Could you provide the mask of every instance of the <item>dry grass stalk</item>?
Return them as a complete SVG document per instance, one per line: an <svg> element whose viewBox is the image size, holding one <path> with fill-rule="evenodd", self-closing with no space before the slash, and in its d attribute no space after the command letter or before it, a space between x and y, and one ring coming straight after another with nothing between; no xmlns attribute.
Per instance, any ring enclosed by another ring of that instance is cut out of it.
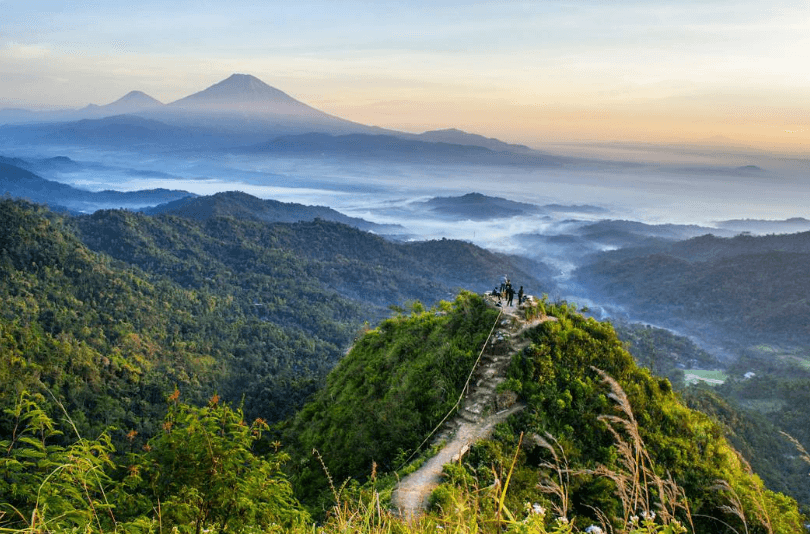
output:
<svg viewBox="0 0 810 534"><path fill-rule="evenodd" d="M676 519L676 513L681 509L692 527L692 519L685 493L669 474L664 478L657 474L654 468L654 463L647 450L642 438L628 397L617 381L600 369L591 367L611 389L609 396L615 403L621 415L602 415L598 419L606 423L608 431L613 435L619 455L619 463L622 470L617 471L601 466L590 472L610 479L615 483L623 508L623 520L626 525L631 517L639 510L652 512L654 496L656 501L654 505L663 523L667 524Z"/></svg>
<svg viewBox="0 0 810 534"><path fill-rule="evenodd" d="M757 484L750 484L753 491L754 503L753 513L758 522L764 527L769 534L773 533L773 529L771 519L765 505L765 497L763 494L763 488ZM749 474L752 475L755 473L747 461L737 450L735 452L739 460Z"/></svg>
<svg viewBox="0 0 810 534"><path fill-rule="evenodd" d="M556 473L557 480L556 481L549 477L545 477L537 484L537 488L544 493L551 494L556 496L560 504L552 504L554 512L558 517L568 517L569 500L568 489L570 486L570 476L572 473L569 467L568 460L562 447L556 439L549 433L545 433L548 440L536 435L536 440L538 444L548 450L551 454L554 462L544 462L540 464L540 468L547 469Z"/></svg>
<svg viewBox="0 0 810 534"><path fill-rule="evenodd" d="M711 489L713 489L727 493L727 498L729 499L730 505L724 505L719 508L724 511L737 517L743 524L745 534L749 532L747 523L740 498L736 491L730 485L726 480L718 480Z"/></svg>
<svg viewBox="0 0 810 534"><path fill-rule="evenodd" d="M595 513L596 517L600 524L601 532L608 534L613 534L615 531L609 517L600 509L592 506L586 506L591 509Z"/></svg>
<svg viewBox="0 0 810 534"><path fill-rule="evenodd" d="M810 455L797 439L792 436L786 432L780 431L781 436L782 435L796 447L800 454L800 458L806 463L810 464ZM810 473L807 474L810 476Z"/></svg>

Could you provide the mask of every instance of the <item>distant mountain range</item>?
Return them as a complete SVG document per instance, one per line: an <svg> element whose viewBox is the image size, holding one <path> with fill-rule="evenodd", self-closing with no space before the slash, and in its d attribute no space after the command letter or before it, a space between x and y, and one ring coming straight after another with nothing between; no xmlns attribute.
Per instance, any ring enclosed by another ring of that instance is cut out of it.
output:
<svg viewBox="0 0 810 534"><path fill-rule="evenodd" d="M515 152L507 151L496 151L486 147L472 144L462 134L456 137L463 138L460 144L441 141L427 141L421 140L425 134L404 138L397 135L357 133L342 135L332 135L325 133L306 133L308 134L281 136L264 143L234 150L239 153L319 156L361 158L376 158L399 161L442 163L532 165L558 165L563 159L520 149Z"/></svg>
<svg viewBox="0 0 810 534"><path fill-rule="evenodd" d="M537 257L553 258L571 268L575 265L586 264L601 252L620 249L632 251L640 247L666 247L675 242L709 234L731 237L736 233L728 230L694 225L663 224L653 225L635 221L606 219L593 222L570 220L563 224L557 231L526 233L519 234L513 237L528 251L536 251Z"/></svg>
<svg viewBox="0 0 810 534"><path fill-rule="evenodd" d="M340 118L318 110L247 74L236 74L203 90L167 104L139 91L134 91L107 105L89 105L81 109L37 112L17 109L0 111L0 139L15 142L134 148L233 149L239 147L241 151L359 156L414 157L441 161L464 157L487 163L549 164L553 159L522 145L516 145L454 129L440 130L414 134L368 126Z"/></svg>
<svg viewBox="0 0 810 534"><path fill-rule="evenodd" d="M539 205L514 201L498 197L494 197L474 192L460 196L442 197L435 197L415 204L424 208L437 215L458 220L483 220L534 215L547 217L551 214L567 213L576 214L604 214L608 212L605 208L589 205L563 205L557 204Z"/></svg>
<svg viewBox="0 0 810 534"><path fill-rule="evenodd" d="M481 135L468 133L458 129L451 128L447 129L429 131L419 134L398 134L397 136L404 139L409 139L421 141L459 145L466 145L482 147L498 152L537 153L534 150L524 145L506 143L494 138L487 138Z"/></svg>
<svg viewBox="0 0 810 534"><path fill-rule="evenodd" d="M0 194L48 205L52 210L79 213L91 213L101 209L124 208L153 215L166 214L201 221L219 217L231 217L242 220L276 223L308 222L318 219L345 224L362 230L380 234L403 234L406 230L397 224L384 225L348 216L324 206L313 206L260 199L239 191L230 191L207 196L199 196L183 190L153 189L128 192L110 191L93 192L43 178L28 169L55 167L61 168L79 165L68 158L61 157L31 162L17 158L7 158L0 156Z"/></svg>
<svg viewBox="0 0 810 534"><path fill-rule="evenodd" d="M81 110L86 114L98 117L137 113L162 107L163 103L141 91L132 91L121 98L107 105L99 106L91 104Z"/></svg>
<svg viewBox="0 0 810 534"><path fill-rule="evenodd" d="M538 206L533 204L517 202L502 198L483 195L479 193L471 193L458 197L435 197L419 204L434 213L454 218L459 218L473 220L484 220L522 215L541 214L543 210Z"/></svg>
<svg viewBox="0 0 810 534"><path fill-rule="evenodd" d="M402 233L405 229L398 225L381 225L358 218L350 217L325 206L310 206L294 203L286 203L270 199L265 200L237 191L229 191L208 196L188 197L143 210L148 215L169 214L195 220L202 221L217 217L232 217L242 220L248 220L272 223L290 223L320 219L327 221L342 223L359 229L376 233Z"/></svg>
<svg viewBox="0 0 810 534"><path fill-rule="evenodd" d="M810 220L800 217L788 218L790 219L779 220L739 219L716 222L715 225L719 228L736 232L748 232L757 234L782 233L789 233L802 232L810 230Z"/></svg>
<svg viewBox="0 0 810 534"><path fill-rule="evenodd" d="M0 157L0 193L16 198L21 198L50 206L53 210L77 213L84 212L92 212L102 207L120 207L132 209L169 202L194 195L186 191L165 189L161 188L128 192L113 191L109 190L94 192L84 190L65 184L45 179L20 166L7 162L15 162L27 166L32 165L21 160Z"/></svg>

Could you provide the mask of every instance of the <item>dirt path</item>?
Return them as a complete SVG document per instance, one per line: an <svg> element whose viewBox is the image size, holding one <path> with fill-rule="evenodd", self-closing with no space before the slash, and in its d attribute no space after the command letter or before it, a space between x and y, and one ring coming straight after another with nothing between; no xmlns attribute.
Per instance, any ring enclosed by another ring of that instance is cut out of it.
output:
<svg viewBox="0 0 810 534"><path fill-rule="evenodd" d="M523 408L522 404L516 404L506 410L488 417L480 423L472 423L464 422L458 427L452 440L446 444L444 448L424 463L418 470L404 478L398 485L392 496L392 503L396 510L405 518L410 521L417 517L427 508L430 495L435 488L440 484L444 465L459 460L467 451L472 444L479 440L489 436L495 425L504 420L510 415Z"/></svg>
<svg viewBox="0 0 810 534"><path fill-rule="evenodd" d="M525 407L517 401L515 394L497 393L497 386L505 380L505 375L513 354L528 346L529 342L519 336L524 330L551 318L542 317L528 323L522 319L523 314L518 307L504 307L485 349L480 363L473 376L468 393L459 412L447 422L434 438L433 443L446 442L445 446L434 456L428 460L416 471L401 480L392 494L392 507L409 521L419 517L427 507L430 494L441 482L443 465L460 459L473 443L490 435L495 425L503 421L510 415ZM490 305L495 306L497 300L488 298Z"/></svg>

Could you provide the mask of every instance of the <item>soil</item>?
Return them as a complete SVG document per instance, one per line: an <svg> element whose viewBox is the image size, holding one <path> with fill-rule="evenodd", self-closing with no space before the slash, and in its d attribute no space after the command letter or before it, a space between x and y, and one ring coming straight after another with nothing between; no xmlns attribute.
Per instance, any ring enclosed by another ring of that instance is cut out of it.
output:
<svg viewBox="0 0 810 534"><path fill-rule="evenodd" d="M555 319L544 315L530 322L523 320L522 306L503 306L496 325L488 341L481 359L471 381L468 392L458 413L447 421L433 439L433 444L444 444L437 454L429 459L417 470L401 480L392 493L392 507L409 521L416 519L427 509L430 494L441 482L443 465L460 460L472 444L489 436L496 425L524 407L511 392L497 393L497 386L506 379L506 371L511 361L512 355L528 346L529 341L521 337L523 331L544 321ZM498 299L486 296L488 303L494 307Z"/></svg>

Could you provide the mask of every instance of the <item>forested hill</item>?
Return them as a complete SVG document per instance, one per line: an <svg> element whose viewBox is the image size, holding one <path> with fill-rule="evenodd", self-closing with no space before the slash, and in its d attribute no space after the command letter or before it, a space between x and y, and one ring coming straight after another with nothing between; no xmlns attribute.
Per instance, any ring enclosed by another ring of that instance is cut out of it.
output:
<svg viewBox="0 0 810 534"><path fill-rule="evenodd" d="M587 265L575 271L576 280L600 299L626 306L637 316L711 337L722 331L726 340L810 344L810 245L810 232L788 235L773 235L756 237L743 235L732 238L720 238L709 235L671 244L626 249L599 254Z"/></svg>
<svg viewBox="0 0 810 534"><path fill-rule="evenodd" d="M212 218L201 222L174 216L152 217L124 211L102 211L90 216L64 218L34 205L6 200L1 202L3 234L0 243L5 348L21 368L2 368L4 407L19 388L38 390L47 385L78 419L97 429L110 424L149 435L155 414L163 409L163 397L177 385L187 401L199 401L214 393L237 403L243 397L246 413L272 421L290 415L318 385L343 354L365 320L375 322L390 313L387 307L421 299L428 303L450 296L466 282L485 289L495 284L505 270L540 291L540 282L527 273L531 265L487 252L465 243L442 241L424 244L424 251L414 255L411 245L396 244L342 224L323 221L275 225L232 218Z"/></svg>
<svg viewBox="0 0 810 534"><path fill-rule="evenodd" d="M275 280L267 275L243 276L239 273L218 273L221 282L205 282L198 264L184 264L173 257L158 255L169 272L192 281L200 273L199 284L182 284L158 272L149 272L88 249L71 231L66 220L34 205L6 200L0 203L0 297L3 303L0 323L3 364L0 368L0 403L8 409L21 389L42 394L48 403L52 397L62 402L83 434L93 435L109 425L117 426L122 434L130 431L152 436L165 408L164 399L177 386L186 401L198 403L216 393L236 403L243 399L246 411L272 421L290 414L313 391L342 354L366 315L358 304L313 285L312 279L302 276L296 295L317 304L299 307L285 289L293 281ZM307 270L287 254L279 253L270 263L290 276ZM7 415L2 415L3 434L10 431ZM267 290L271 284L281 284L285 291Z"/></svg>
<svg viewBox="0 0 810 534"><path fill-rule="evenodd" d="M654 377L634 363L610 325L584 317L568 304L543 301L522 311L552 317L522 334L530 346L513 355L508 378L498 389L503 393L512 391L527 407L495 430L493 438L474 445L460 462L445 466L445 482L432 494L432 510L441 525L464 525L460 532L484 531L491 524L514 527L514 532L572 532L558 527L561 516L581 530L594 523L605 532L798 532L802 528L795 501L766 490L722 436L722 429L703 414L685 408L667 380ZM332 500L325 472L338 480L366 480L382 491L394 478L380 475L400 467L453 407L479 354L499 353L510 344L487 338L494 322L505 320L478 295L464 294L433 309L418 308L383 322L365 335L327 379L327 384L299 414L289 428L287 438L299 451L292 481L304 501ZM399 471L408 474L415 466Z"/></svg>
<svg viewBox="0 0 810 534"><path fill-rule="evenodd" d="M414 300L430 303L451 297L461 288L483 291L490 289L507 273L531 292L540 292L552 271L544 265L515 257L498 255L464 242L445 240L408 244L395 243L346 225L322 220L294 223L267 223L230 217L215 217L199 220L167 215L152 217L121 211L99 211L92 215L75 218L80 237L92 248L138 266L149 272L167 276L186 287L216 287L238 286L258 277L264 280L249 297L275 311L274 303L283 301L288 308L284 318L271 313L269 319L297 321L297 313L304 317L326 297L312 293L331 291L363 303L367 319L386 317L388 306Z"/></svg>
<svg viewBox="0 0 810 534"><path fill-rule="evenodd" d="M555 317L526 332L529 347L515 354L504 389L519 397L528 407L448 470L447 482L434 497L434 515L426 525L408 525L386 509L385 497L396 475L391 473L451 406L499 313L467 291L430 309L417 302L371 329L360 324L374 308L344 296L351 289L359 294L387 278L403 284L399 295L450 291L441 278L458 266L432 267L441 281L420 285L420 270L447 252L480 269L482 282L508 260L462 244L438 241L412 250L340 224L321 222L273 225L224 217L201 221L112 211L68 219L29 203L1 200L0 205L0 437L0 531L19 532L313 532L314 510L323 532L530 532L563 534L608 521L617 531L675 532L746 532L790 534L801 528L795 501L766 490L722 439L720 429L703 416L682 407L667 382L635 366L609 325L585 318L565 303L541 302L532 312ZM320 257L309 240L320 235L333 246L347 245L342 257ZM266 420L289 417L308 397L313 401L271 437ZM322 448L324 462L339 478L333 486L312 454L312 447ZM359 339L344 359L344 350L355 336ZM323 376L341 360L321 390Z"/></svg>
<svg viewBox="0 0 810 534"><path fill-rule="evenodd" d="M217 217L233 217L239 219L267 222L290 222L309 221L319 218L324 220L343 223L363 230L381 232L385 231L400 233L405 230L399 225L382 225L361 219L348 216L325 206L310 206L294 203L286 203L270 199L261 199L245 193L236 191L228 191L208 196L196 197L189 197L149 208L142 211L151 215L168 214L201 221Z"/></svg>

